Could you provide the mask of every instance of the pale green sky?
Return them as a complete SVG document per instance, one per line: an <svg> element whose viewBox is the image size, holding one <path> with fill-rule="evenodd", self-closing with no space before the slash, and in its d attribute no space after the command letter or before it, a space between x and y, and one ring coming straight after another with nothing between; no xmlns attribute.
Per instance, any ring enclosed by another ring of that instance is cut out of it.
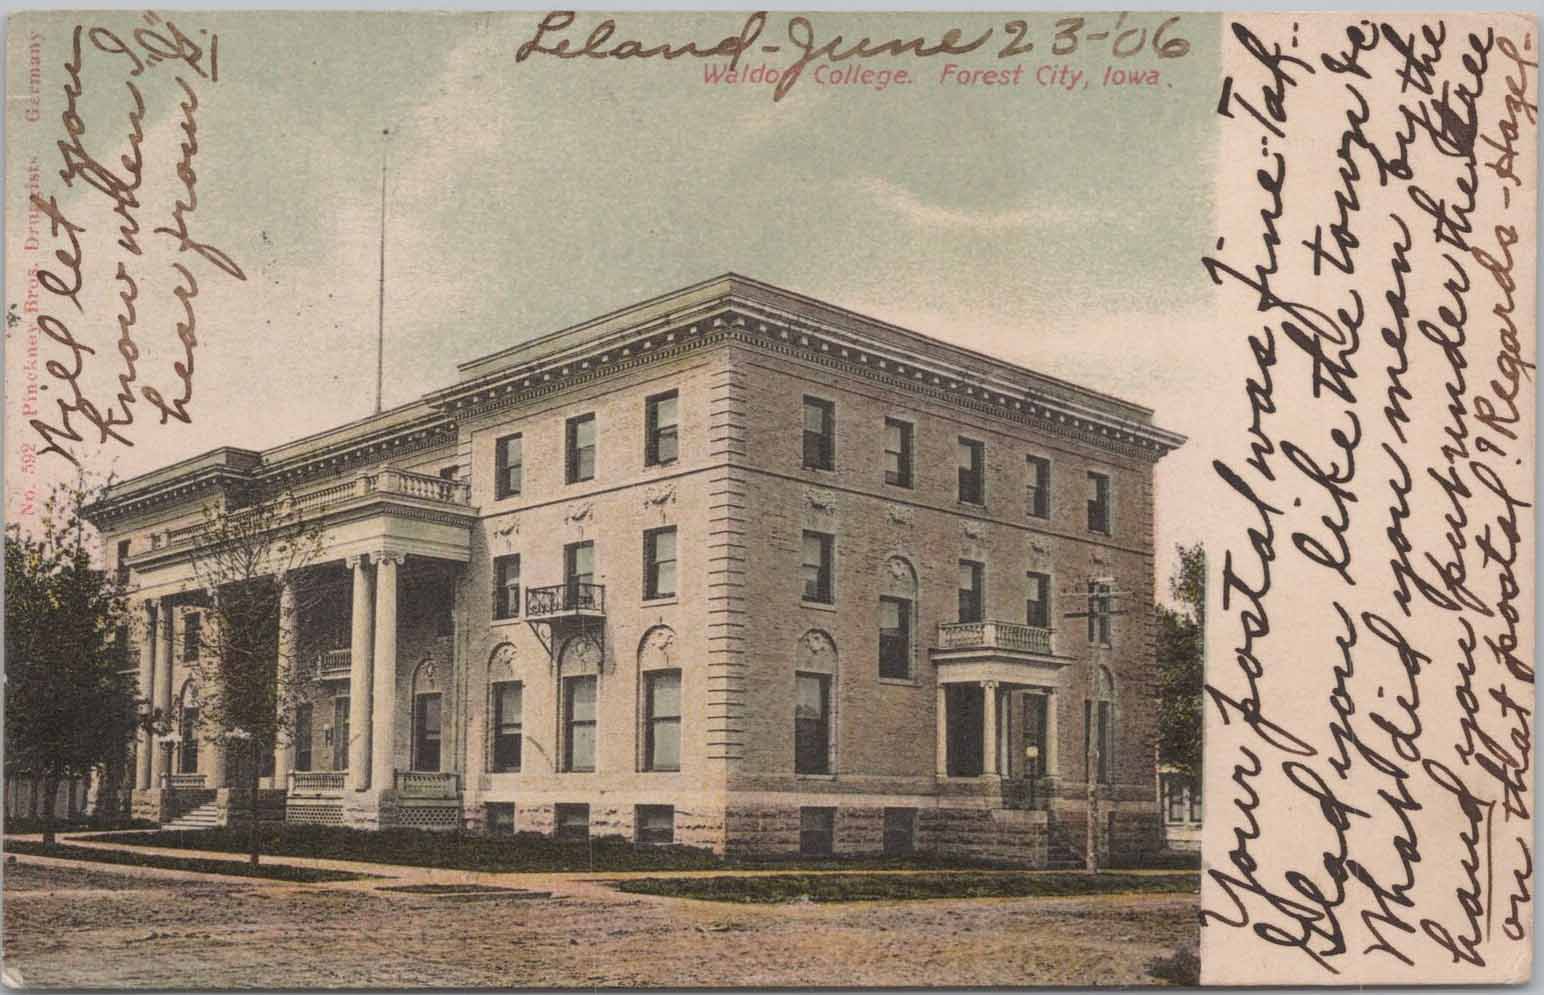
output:
<svg viewBox="0 0 1544 995"><path fill-rule="evenodd" d="M765 85L706 86L702 62L514 60L540 14L177 14L179 28L218 33L221 82L200 86L197 231L244 266L245 284L201 270L194 426L138 426L140 445L111 451L117 473L133 473L222 444L261 448L368 413L373 404L380 129L391 127L387 253L385 399L389 406L453 380L455 363L730 269L1003 356L1156 408L1160 424L1187 431L1179 393L1205 383L1204 371L1175 352L1171 337L1210 318L1198 260L1210 243L1217 65L1217 16L1185 14L1176 32L1192 44L1184 59L1111 58L1106 39L1063 57L1049 53L1057 13L1027 17L1033 53L996 60L1010 14L811 14L818 37L905 37L997 28L992 44L958 62L974 68L1025 68L1022 86L965 88L935 82L948 58L873 61L873 67L909 67L919 82L886 90L818 85L809 74L778 104ZM27 154L39 156L47 192L105 222L102 195L70 193L53 176L71 19L51 13L11 21L10 93L26 91L26 31L43 34L42 121L21 122L13 95L8 163L9 271L41 260L15 245ZM167 64L145 73L147 189L168 190L179 137ZM81 106L94 152L125 130L121 68L89 51ZM653 15L620 14L617 39L714 41L739 30L744 14ZM147 369L171 362L170 276L141 259L146 271L140 335ZM98 298L76 335L112 351L116 299ZM1082 69L1091 85L1070 91L1033 83L1041 65ZM1158 87L1103 87L1105 66L1161 71ZM783 44L769 64L788 64L787 13L772 13L760 42ZM126 11L93 16L125 37L144 23ZM571 34L578 42L604 15L583 12ZM1115 15L1090 15L1085 33L1114 26ZM1132 14L1127 26L1156 27L1163 15ZM87 275L104 295L109 279Z"/></svg>

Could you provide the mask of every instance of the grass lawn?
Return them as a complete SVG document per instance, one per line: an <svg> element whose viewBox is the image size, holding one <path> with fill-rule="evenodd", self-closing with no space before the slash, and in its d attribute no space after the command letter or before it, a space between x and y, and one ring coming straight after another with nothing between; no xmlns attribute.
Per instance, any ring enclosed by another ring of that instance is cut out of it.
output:
<svg viewBox="0 0 1544 995"><path fill-rule="evenodd" d="M593 837L589 842L561 841L536 833L496 836L400 828L374 832L348 828L281 824L261 827L261 849L264 854L348 860L421 867L492 872L554 872L749 869L809 870L900 869L927 870L983 869L990 863L924 854L902 857L867 855L827 859L793 857L755 860L721 858L708 849L683 846L639 846L620 836ZM76 839L146 846L244 853L249 849L248 830L244 828L128 833Z"/></svg>
<svg viewBox="0 0 1544 995"><path fill-rule="evenodd" d="M854 873L822 875L788 874L771 876L674 879L653 878L615 882L613 886L624 892L740 903L772 903L796 901L834 902L994 897L1050 897L1107 894L1155 893L1198 893L1200 875L1191 873L1152 875L1061 873L987 874L951 873L892 875Z"/></svg>
<svg viewBox="0 0 1544 995"><path fill-rule="evenodd" d="M599 837L586 842L560 841L534 832L502 837L403 828L373 831L336 827L284 824L262 826L260 848L263 854L361 861L421 867L493 872L678 870L715 869L724 865L710 850L679 846L638 847L621 837ZM122 844L243 853L250 847L247 827L117 834L99 840Z"/></svg>
<svg viewBox="0 0 1544 995"><path fill-rule="evenodd" d="M354 880L372 876L351 872L268 864L252 865L243 861L181 857L60 844L50 845L30 841L8 840L4 846L4 852L118 865L137 866L282 880L303 883Z"/></svg>

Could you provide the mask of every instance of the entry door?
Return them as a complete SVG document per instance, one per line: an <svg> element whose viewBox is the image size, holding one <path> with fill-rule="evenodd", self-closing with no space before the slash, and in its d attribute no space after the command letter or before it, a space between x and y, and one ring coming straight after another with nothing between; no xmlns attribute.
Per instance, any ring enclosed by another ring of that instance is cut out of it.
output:
<svg viewBox="0 0 1544 995"><path fill-rule="evenodd" d="M1050 696L1044 694L1028 693L1023 696L1023 717L1024 777L1037 778L1045 775L1048 759L1047 710Z"/></svg>
<svg viewBox="0 0 1544 995"><path fill-rule="evenodd" d="M979 777L983 771L982 741L984 712L984 689L975 685L948 685L946 694L948 753L948 774L954 777Z"/></svg>
<svg viewBox="0 0 1544 995"><path fill-rule="evenodd" d="M332 760L331 769L335 771L346 770L349 765L349 736L350 698L337 696L334 700L334 737L332 743Z"/></svg>
<svg viewBox="0 0 1544 995"><path fill-rule="evenodd" d="M438 772L440 768L441 742L441 695L436 692L416 695L414 706L414 753L412 769L416 771Z"/></svg>

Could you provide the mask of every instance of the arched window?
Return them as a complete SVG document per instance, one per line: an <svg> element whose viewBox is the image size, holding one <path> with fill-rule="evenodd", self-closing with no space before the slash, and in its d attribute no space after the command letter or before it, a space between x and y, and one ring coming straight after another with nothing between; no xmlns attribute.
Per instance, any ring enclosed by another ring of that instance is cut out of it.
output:
<svg viewBox="0 0 1544 995"><path fill-rule="evenodd" d="M602 655L600 647L589 636L575 636L565 644L559 658L562 771L588 772L596 769L598 737L598 686Z"/></svg>
<svg viewBox="0 0 1544 995"><path fill-rule="evenodd" d="M833 639L821 630L809 630L799 641L796 656L794 716L795 773L800 774L829 774L834 772L835 737L834 692L837 675L837 652Z"/></svg>
<svg viewBox="0 0 1544 995"><path fill-rule="evenodd" d="M1085 702L1084 742L1087 761L1096 772L1098 784L1113 784L1116 754L1116 705L1115 682L1113 675L1107 667L1099 666L1095 672L1094 700ZM1096 747L1097 753L1090 752Z"/></svg>
<svg viewBox="0 0 1544 995"><path fill-rule="evenodd" d="M913 677L917 624L918 587L915 570L907 560L899 556L892 556L886 562L881 574L878 613L879 677L883 679L909 680Z"/></svg>
<svg viewBox="0 0 1544 995"><path fill-rule="evenodd" d="M516 652L512 643L504 642L495 647L489 656L487 677L489 692L487 712L487 769L491 772L517 772L521 769L523 752L524 692L523 682L518 680L515 668Z"/></svg>
<svg viewBox="0 0 1544 995"><path fill-rule="evenodd" d="M433 658L425 658L416 669L413 679L413 717L411 770L437 772L441 769L443 701L439 670Z"/></svg>
<svg viewBox="0 0 1544 995"><path fill-rule="evenodd" d="M682 670L675 656L675 633L667 626L656 626L648 631L641 640L638 653L639 688L641 696L640 769L647 771L680 771L682 764L682 723L684 707Z"/></svg>

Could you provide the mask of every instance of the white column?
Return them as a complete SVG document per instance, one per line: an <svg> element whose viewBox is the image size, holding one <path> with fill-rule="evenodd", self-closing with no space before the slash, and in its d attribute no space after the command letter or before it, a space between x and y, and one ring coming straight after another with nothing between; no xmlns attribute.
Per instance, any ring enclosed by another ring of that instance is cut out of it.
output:
<svg viewBox="0 0 1544 995"><path fill-rule="evenodd" d="M946 778L948 774L948 742L947 709L947 685L940 682L937 687L936 732L937 739L936 748L936 773L939 778Z"/></svg>
<svg viewBox="0 0 1544 995"><path fill-rule="evenodd" d="M404 557L399 552L380 555L376 570L375 596L374 659L372 722L374 728L371 769L372 784L376 790L388 790L394 787L395 760L394 753L394 725L396 708L397 650L397 596L398 568Z"/></svg>
<svg viewBox="0 0 1544 995"><path fill-rule="evenodd" d="M1051 777L1060 777L1060 772L1057 764L1058 756L1058 717L1059 695L1054 692L1046 694L1045 755L1042 764L1045 775Z"/></svg>
<svg viewBox="0 0 1544 995"><path fill-rule="evenodd" d="M365 555L349 557L352 574L352 602L350 656L349 741L347 745L349 787L357 792L370 788L373 653L374 603L374 586Z"/></svg>
<svg viewBox="0 0 1544 995"><path fill-rule="evenodd" d="M998 762L999 756L997 682L993 681L982 682L983 696L983 732L982 745L983 775L995 777L998 773Z"/></svg>
<svg viewBox="0 0 1544 995"><path fill-rule="evenodd" d="M172 676L174 621L171 599L162 597L159 604L154 683L154 707L160 710L163 719L170 720L172 713ZM152 741L152 787L160 787L165 776L169 774L169 751L158 742Z"/></svg>
<svg viewBox="0 0 1544 995"><path fill-rule="evenodd" d="M292 672L296 665L295 656L298 640L298 624L295 581L287 575L280 579L280 592L278 618L276 677L276 705L280 723L280 741L276 744L275 757L274 788L287 787L289 773L293 766L294 748L282 726L291 719L291 707L287 695L293 685Z"/></svg>
<svg viewBox="0 0 1544 995"><path fill-rule="evenodd" d="M158 632L154 603L146 602L143 606L145 629L141 645L138 677L139 697L143 698L147 709L154 706L155 649ZM137 738L136 773L136 788L143 790L153 786L152 766L154 753L158 747L149 731L140 731Z"/></svg>

